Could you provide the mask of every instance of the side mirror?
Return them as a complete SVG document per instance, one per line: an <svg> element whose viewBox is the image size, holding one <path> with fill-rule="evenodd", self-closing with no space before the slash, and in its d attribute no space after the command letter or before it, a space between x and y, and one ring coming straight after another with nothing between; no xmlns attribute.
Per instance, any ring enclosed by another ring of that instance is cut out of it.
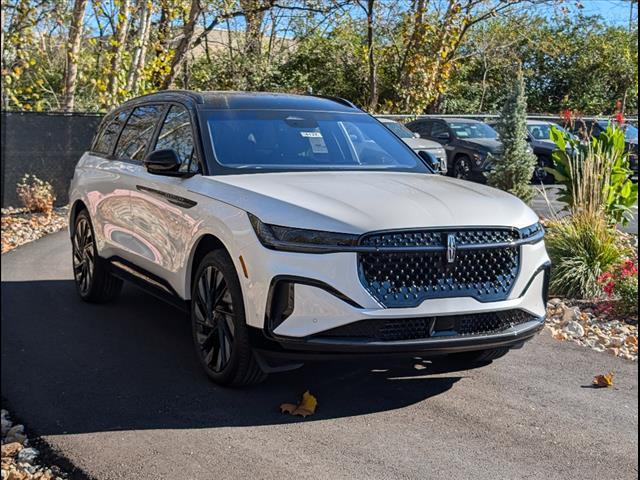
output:
<svg viewBox="0 0 640 480"><path fill-rule="evenodd" d="M418 154L428 166L432 168L434 171L438 172L440 169L440 164L439 160L435 157L435 155L427 151L419 151Z"/></svg>
<svg viewBox="0 0 640 480"><path fill-rule="evenodd" d="M421 138L421 137L420 133L416 132L414 132L413 135L414 138Z"/></svg>
<svg viewBox="0 0 640 480"><path fill-rule="evenodd" d="M439 140L448 141L451 139L450 134L447 132L442 132L438 134L436 138Z"/></svg>
<svg viewBox="0 0 640 480"><path fill-rule="evenodd" d="M149 173L160 175L175 176L181 176L187 172L179 172L179 170L181 163L175 150L171 149L162 149L150 152L143 161L143 164Z"/></svg>

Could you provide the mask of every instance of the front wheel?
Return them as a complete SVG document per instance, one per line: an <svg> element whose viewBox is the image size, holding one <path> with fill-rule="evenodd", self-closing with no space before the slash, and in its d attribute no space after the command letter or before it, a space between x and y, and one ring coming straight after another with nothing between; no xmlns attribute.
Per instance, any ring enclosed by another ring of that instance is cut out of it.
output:
<svg viewBox="0 0 640 480"><path fill-rule="evenodd" d="M242 294L238 278L230 258L222 251L213 251L205 256L198 267L193 282L191 295L191 317L193 338L198 359L209 377L218 384L240 386L258 383L266 378L266 374L260 369L250 346L245 318Z"/></svg>
<svg viewBox="0 0 640 480"><path fill-rule="evenodd" d="M468 180L470 176L471 172L471 163L469 158L465 156L459 156L455 161L453 167L453 177L464 180Z"/></svg>

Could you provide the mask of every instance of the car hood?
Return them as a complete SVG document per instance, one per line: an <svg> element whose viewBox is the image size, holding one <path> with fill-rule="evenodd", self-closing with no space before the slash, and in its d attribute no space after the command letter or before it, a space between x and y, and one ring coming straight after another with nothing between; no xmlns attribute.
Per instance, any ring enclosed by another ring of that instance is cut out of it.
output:
<svg viewBox="0 0 640 480"><path fill-rule="evenodd" d="M429 140L420 138L408 138L403 140L408 146L415 150L443 149L442 145L434 141Z"/></svg>
<svg viewBox="0 0 640 480"><path fill-rule="evenodd" d="M462 145L469 146L473 148L482 147L490 152L495 153L502 151L502 143L496 139L482 138L476 139L461 139L459 140Z"/></svg>
<svg viewBox="0 0 640 480"><path fill-rule="evenodd" d="M374 230L435 227L476 226L512 226L520 228L533 224L538 220L537 215L519 199L502 191L482 185L444 177L438 175L392 172L350 172L337 172L265 173L204 177L198 192L237 207L258 216L265 223L318 230L360 234Z"/></svg>

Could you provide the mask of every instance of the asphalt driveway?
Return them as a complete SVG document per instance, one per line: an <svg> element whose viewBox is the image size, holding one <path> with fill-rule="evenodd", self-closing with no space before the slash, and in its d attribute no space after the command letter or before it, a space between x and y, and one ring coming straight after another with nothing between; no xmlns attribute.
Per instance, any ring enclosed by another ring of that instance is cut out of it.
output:
<svg viewBox="0 0 640 480"><path fill-rule="evenodd" d="M544 332L525 347L488 366L469 371L447 371L443 366L412 359L364 364L317 363L294 372L272 376L266 383L247 390L223 389L206 380L192 351L189 325L184 315L129 286L117 303L101 307L81 303L73 288L67 232L46 237L2 256L2 397L13 413L28 422L27 426L89 475L99 479L214 479L239 478L282 479L380 479L537 478L541 479L636 478L638 461L638 403L637 364L576 346L557 343ZM308 388L319 398L318 414L303 421L279 414L278 404L295 400ZM588 388L593 375L610 371L615 375L615 388L600 390Z"/></svg>

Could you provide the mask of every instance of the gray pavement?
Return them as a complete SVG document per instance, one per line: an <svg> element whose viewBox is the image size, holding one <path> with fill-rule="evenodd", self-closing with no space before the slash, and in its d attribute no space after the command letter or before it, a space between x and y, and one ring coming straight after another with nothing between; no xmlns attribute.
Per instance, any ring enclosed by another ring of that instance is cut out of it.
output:
<svg viewBox="0 0 640 480"><path fill-rule="evenodd" d="M561 217L567 215L566 211L563 211L564 203L558 200L558 195L562 187L554 185L544 186L544 189L540 187L536 187L539 192L533 201L531 205L537 214L548 218ZM632 209L635 218L626 226L621 228L624 232L638 234L638 207L637 203Z"/></svg>
<svg viewBox="0 0 640 480"><path fill-rule="evenodd" d="M184 315L129 286L115 304L97 306L81 303L73 289L68 234L61 231L2 256L2 401L55 451L71 460L89 476L99 479L211 479L248 478L273 479L537 479L638 478L638 401L637 364L570 344L561 344L543 333L522 348L481 369L454 371L443 365L408 359L367 363L325 363L309 365L300 370L270 377L267 382L251 389L225 389L210 383L202 372L192 350L189 325ZM308 388L318 397L317 415L304 420L279 414L278 404L295 401ZM614 389L589 388L593 375L610 371L616 376Z"/></svg>

